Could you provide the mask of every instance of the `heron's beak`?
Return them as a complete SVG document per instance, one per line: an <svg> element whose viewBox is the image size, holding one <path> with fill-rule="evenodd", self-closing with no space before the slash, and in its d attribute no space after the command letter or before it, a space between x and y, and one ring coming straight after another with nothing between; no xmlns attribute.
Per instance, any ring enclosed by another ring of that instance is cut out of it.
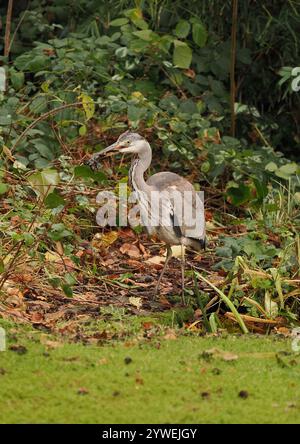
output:
<svg viewBox="0 0 300 444"><path fill-rule="evenodd" d="M117 142L115 142L115 143L109 146L100 152L99 152L95 154L87 161L84 163L87 165L94 171L98 169L100 165L102 156L103 156L109 153L114 154L115 154L118 152L119 146Z"/></svg>
<svg viewBox="0 0 300 444"><path fill-rule="evenodd" d="M119 145L116 141L115 143L109 146L103 150L99 153L97 154L102 155L112 152L115 152L119 150Z"/></svg>

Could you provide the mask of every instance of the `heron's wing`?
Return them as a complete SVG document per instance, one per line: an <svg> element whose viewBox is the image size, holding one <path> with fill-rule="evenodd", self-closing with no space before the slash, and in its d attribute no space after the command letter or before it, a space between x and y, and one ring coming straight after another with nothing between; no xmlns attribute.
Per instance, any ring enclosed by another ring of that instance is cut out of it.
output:
<svg viewBox="0 0 300 444"><path fill-rule="evenodd" d="M171 224L177 237L183 237L199 239L205 240L204 198L202 193L196 193L192 184L184 178L172 172L161 172L152 176L147 180L147 184L159 191L160 197L160 210L166 217L160 217L159 224L165 226ZM157 218L160 213L156 207L152 205L152 213L158 222Z"/></svg>
<svg viewBox="0 0 300 444"><path fill-rule="evenodd" d="M172 207L172 214L174 230L180 229L182 237L200 239L205 239L205 224L204 205L202 193L196 193L196 192L191 184L183 179L185 183L184 184L181 180L179 184L174 184L166 188L167 189Z"/></svg>
<svg viewBox="0 0 300 444"><path fill-rule="evenodd" d="M149 177L146 181L147 185L154 187L158 190L161 191L165 190L168 186L177 185L177 186L181 184L182 187L182 182L186 182L188 185L192 187L192 186L188 181L177 174L172 172L159 172Z"/></svg>

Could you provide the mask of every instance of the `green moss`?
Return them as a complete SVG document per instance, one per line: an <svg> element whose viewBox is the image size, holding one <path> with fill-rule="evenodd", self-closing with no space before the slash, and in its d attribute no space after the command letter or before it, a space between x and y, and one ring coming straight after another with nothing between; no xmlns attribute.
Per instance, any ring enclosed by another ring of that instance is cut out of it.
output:
<svg viewBox="0 0 300 444"><path fill-rule="evenodd" d="M178 308L160 313L158 316L158 318L162 325L174 327L175 326L181 326L186 322L193 318L194 311L191 307L187 307L185 308Z"/></svg>
<svg viewBox="0 0 300 444"><path fill-rule="evenodd" d="M156 337L153 341L136 343L121 343L103 346L62 343L60 347L50 349L45 342L45 336L36 331L11 332L8 336L8 347L16 344L26 346L27 352L22 354L16 349L0 353L0 400L1 404L0 423L191 423L291 423L300 421L299 358L292 355L281 354L282 358L276 358L276 354L281 351L290 352L290 342L266 338L229 336L225 338L213 337L192 337L180 336L175 340ZM238 360L226 361L220 358L204 359L202 352L213 347L238 354Z"/></svg>

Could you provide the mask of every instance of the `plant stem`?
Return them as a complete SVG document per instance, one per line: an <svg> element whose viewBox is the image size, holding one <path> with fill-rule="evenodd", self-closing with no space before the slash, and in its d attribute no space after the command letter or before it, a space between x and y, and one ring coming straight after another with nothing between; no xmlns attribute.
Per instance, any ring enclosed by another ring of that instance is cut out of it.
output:
<svg viewBox="0 0 300 444"><path fill-rule="evenodd" d="M241 329L245 334L249 332L243 320L236 309L234 305L226 295L208 280L199 273L195 272L198 278L199 278L207 284L212 288L218 293L220 297L229 308L235 317Z"/></svg>

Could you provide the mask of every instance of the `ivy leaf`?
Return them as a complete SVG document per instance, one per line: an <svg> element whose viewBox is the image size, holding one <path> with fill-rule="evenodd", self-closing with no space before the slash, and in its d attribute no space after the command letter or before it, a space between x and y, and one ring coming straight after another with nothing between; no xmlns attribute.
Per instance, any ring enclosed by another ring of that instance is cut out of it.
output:
<svg viewBox="0 0 300 444"><path fill-rule="evenodd" d="M94 176L94 174L92 170L89 166L85 165L79 165L74 168L74 173L75 177L89 178L93 178Z"/></svg>
<svg viewBox="0 0 300 444"><path fill-rule="evenodd" d="M51 169L45 169L41 171L33 174L28 177L28 181L38 196L46 196L53 191L56 185L58 185L60 179L59 174L57 170Z"/></svg>
<svg viewBox="0 0 300 444"><path fill-rule="evenodd" d="M46 207L52 209L56 208L60 206L64 206L65 205L65 201L60 195L55 192L52 192L46 197L45 202Z"/></svg>
<svg viewBox="0 0 300 444"><path fill-rule="evenodd" d="M58 223L60 224L53 224L50 231L48 233L48 237L55 242L67 237L73 236L73 234L70 230L66 229L65 225L62 223Z"/></svg>
<svg viewBox="0 0 300 444"><path fill-rule="evenodd" d="M105 179L106 181L106 175L102 172L99 171L97 172L92 171L90 167L86 165L79 165L74 168L74 173L75 177L80 177L85 179L90 178L98 182L103 182Z"/></svg>
<svg viewBox="0 0 300 444"><path fill-rule="evenodd" d="M186 43L179 40L174 40L174 41L173 64L178 67L184 69L188 69L190 66L192 59L192 51L191 49Z"/></svg>

